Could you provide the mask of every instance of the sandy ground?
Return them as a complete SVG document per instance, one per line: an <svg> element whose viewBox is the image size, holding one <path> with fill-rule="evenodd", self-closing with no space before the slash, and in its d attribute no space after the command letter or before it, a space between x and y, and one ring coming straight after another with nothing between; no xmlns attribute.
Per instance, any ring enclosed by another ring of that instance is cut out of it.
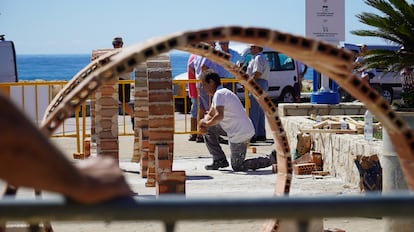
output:
<svg viewBox="0 0 414 232"><path fill-rule="evenodd" d="M186 197L211 197L215 198L228 197L249 197L272 196L277 176L272 172L270 167L256 171L242 172L233 172L230 167L216 171L204 171L204 165L211 163L211 158L204 144L187 141L188 135L181 134L175 135L173 170L185 170L187 175L186 188ZM158 221L96 222L80 222L51 222L55 232L70 232L75 231L79 232L126 231L139 231L152 232L165 231L163 223ZM360 194L357 186L350 186L337 177L326 176L321 179L317 179L310 176L294 176L290 195L318 196L323 195L330 195L337 196L351 194ZM247 232L260 231L265 220L236 220L232 221L181 221L176 223L175 232L214 231L230 231ZM145 179L140 178L139 169L139 164L130 162L132 156L133 140L131 136L123 136L119 138L120 146L120 168L123 169L128 182L140 196L155 197L155 189L145 187ZM382 231L383 221L378 219L360 218L328 218L323 220L324 228L340 228L346 231L358 232L367 231ZM65 152L69 159L72 159L72 154L75 150L75 140L71 138L56 138L52 141ZM269 154L273 147L271 142L256 145L257 153L252 153L253 149L249 148L247 157ZM31 189L21 189L16 197L21 198L34 197ZM8 223L9 231L22 231L13 228L22 223ZM175 119L182 120L183 116L177 114ZM223 145L224 150L228 154L228 145ZM4 187L4 183L0 183L0 187ZM268 138L272 138L269 132Z"/></svg>

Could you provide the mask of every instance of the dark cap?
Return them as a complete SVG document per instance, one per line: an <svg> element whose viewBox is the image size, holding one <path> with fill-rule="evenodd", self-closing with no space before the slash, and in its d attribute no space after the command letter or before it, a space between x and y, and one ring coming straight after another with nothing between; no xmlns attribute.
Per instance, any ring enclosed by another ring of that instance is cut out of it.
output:
<svg viewBox="0 0 414 232"><path fill-rule="evenodd" d="M114 37L112 43L113 45L118 44L123 44L123 40L122 37Z"/></svg>

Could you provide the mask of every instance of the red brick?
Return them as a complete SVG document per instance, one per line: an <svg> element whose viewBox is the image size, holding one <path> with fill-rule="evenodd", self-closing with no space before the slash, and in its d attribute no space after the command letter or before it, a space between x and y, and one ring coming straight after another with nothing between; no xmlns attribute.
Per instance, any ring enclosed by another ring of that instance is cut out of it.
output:
<svg viewBox="0 0 414 232"><path fill-rule="evenodd" d="M98 123L100 127L105 128L110 128L112 127L114 123L113 124L112 120L100 120Z"/></svg>
<svg viewBox="0 0 414 232"><path fill-rule="evenodd" d="M171 92L163 91L155 91L151 89L149 91L148 98L150 103L153 102L172 102L172 94Z"/></svg>
<svg viewBox="0 0 414 232"><path fill-rule="evenodd" d="M139 134L139 138L142 139L147 139L149 136L149 131L148 127L142 127L141 129L140 127Z"/></svg>
<svg viewBox="0 0 414 232"><path fill-rule="evenodd" d="M149 149L153 150L154 152L154 156L156 160L157 158L155 153L156 151L156 147L159 146L167 146L168 148L168 153L166 154L162 154L161 157L158 153L158 159L168 159L173 160L169 158L173 157L172 156L173 146L173 142L169 143L158 143L154 142L149 144Z"/></svg>
<svg viewBox="0 0 414 232"><path fill-rule="evenodd" d="M156 182L154 178L150 178L149 174L147 177L147 180L145 184L146 187L154 187L156 186Z"/></svg>
<svg viewBox="0 0 414 232"><path fill-rule="evenodd" d="M173 141L174 135L172 130L170 131L154 131L150 130L149 137L150 141L149 141L151 145L151 143L155 143L160 142L167 143L171 141Z"/></svg>
<svg viewBox="0 0 414 232"><path fill-rule="evenodd" d="M90 156L91 152L90 154L90 150L91 146L90 141L91 143L90 138L86 138L85 140L84 138L83 145L84 157L86 157L86 158Z"/></svg>
<svg viewBox="0 0 414 232"><path fill-rule="evenodd" d="M147 69L151 71L152 70L166 70L171 69L171 65L168 59L157 58L157 60L147 60Z"/></svg>
<svg viewBox="0 0 414 232"><path fill-rule="evenodd" d="M158 173L158 175L157 180L160 182L177 182L184 183L186 179L186 176L185 171L173 171L171 172L164 172Z"/></svg>
<svg viewBox="0 0 414 232"><path fill-rule="evenodd" d="M98 95L97 94L97 99L100 93L101 95L102 96L112 96L112 94L117 92L118 86L113 84L114 83L109 83L107 82L99 87L97 91Z"/></svg>
<svg viewBox="0 0 414 232"><path fill-rule="evenodd" d="M151 117L148 121L148 127L155 128L167 128L173 130L175 125L174 118L172 115L171 116L167 116L162 118L158 117Z"/></svg>
<svg viewBox="0 0 414 232"><path fill-rule="evenodd" d="M83 159L84 155L81 153L73 153L73 159Z"/></svg>
<svg viewBox="0 0 414 232"><path fill-rule="evenodd" d="M154 103L150 103L149 108L149 118L151 118L153 116L164 116L173 115L174 109L173 102L171 101L166 102L168 103L158 103L160 102Z"/></svg>
<svg viewBox="0 0 414 232"><path fill-rule="evenodd" d="M175 190L175 193L180 194L185 194L186 184L184 183L176 183L175 188L176 192Z"/></svg>
<svg viewBox="0 0 414 232"><path fill-rule="evenodd" d="M162 69L160 68L148 68L147 71L148 76L150 81L154 80L155 79L171 78L172 76L171 68L166 68Z"/></svg>
<svg viewBox="0 0 414 232"><path fill-rule="evenodd" d="M294 174L299 175L310 175L314 170L315 172L316 167L315 163L305 163L303 164L297 164L293 165L293 168Z"/></svg>
<svg viewBox="0 0 414 232"><path fill-rule="evenodd" d="M98 151L99 149L100 148L105 147L105 149L117 150L119 149L119 145L118 138L114 139L99 139L97 145Z"/></svg>
<svg viewBox="0 0 414 232"><path fill-rule="evenodd" d="M99 138L98 140L103 140L114 139L118 138L118 131L115 132L108 129L102 128L101 129L97 131L97 136L98 134Z"/></svg>
<svg viewBox="0 0 414 232"><path fill-rule="evenodd" d="M314 162L318 170L322 170L323 162L322 158L322 154L320 152L312 151L311 154L312 158L312 162Z"/></svg>
<svg viewBox="0 0 414 232"><path fill-rule="evenodd" d="M171 79L166 79L158 81L153 81L149 82L149 83L148 87L152 90L167 90L171 92L172 94L172 83Z"/></svg>
<svg viewBox="0 0 414 232"><path fill-rule="evenodd" d="M169 154L172 149L169 149L173 146L167 144L157 145L159 144L155 145L155 154L154 152L155 159L167 159L169 158Z"/></svg>
<svg viewBox="0 0 414 232"><path fill-rule="evenodd" d="M142 154L141 153L141 158L140 162L141 166L141 177L146 178L147 178L148 162L148 158L146 157Z"/></svg>
<svg viewBox="0 0 414 232"><path fill-rule="evenodd" d="M170 193L170 185L167 183L158 183L157 181L156 186L156 194L158 195L168 193Z"/></svg>
<svg viewBox="0 0 414 232"><path fill-rule="evenodd" d="M141 149L141 150L146 149L147 149L148 152L149 142L149 140L148 139L144 139L139 141L139 145Z"/></svg>
<svg viewBox="0 0 414 232"><path fill-rule="evenodd" d="M118 104L118 103L117 99L115 99L111 97L102 97L96 100L96 104L99 104L103 106L117 106Z"/></svg>
<svg viewBox="0 0 414 232"><path fill-rule="evenodd" d="M185 184L181 183L171 182L158 182L156 183L157 195L166 194L185 194Z"/></svg>
<svg viewBox="0 0 414 232"><path fill-rule="evenodd" d="M100 116L101 117L106 117L110 118L114 116L114 115L118 115L118 107L110 109L106 108L100 108L96 107L96 117ZM98 118L95 119L98 120Z"/></svg>
<svg viewBox="0 0 414 232"><path fill-rule="evenodd" d="M141 106L142 105L146 105L146 102L148 102L148 87L146 85L140 86L136 86L135 84L135 91L134 98L136 103Z"/></svg>
<svg viewBox="0 0 414 232"><path fill-rule="evenodd" d="M156 173L167 172L171 172L172 170L172 164L170 160L166 159L156 159L155 162Z"/></svg>

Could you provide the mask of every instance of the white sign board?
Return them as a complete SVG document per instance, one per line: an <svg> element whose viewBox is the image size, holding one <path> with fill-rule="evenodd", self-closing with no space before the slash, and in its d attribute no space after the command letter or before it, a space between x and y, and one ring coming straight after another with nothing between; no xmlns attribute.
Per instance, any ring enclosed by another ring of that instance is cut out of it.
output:
<svg viewBox="0 0 414 232"><path fill-rule="evenodd" d="M337 44L341 41L345 41L345 0L306 0L306 36L333 43Z"/></svg>

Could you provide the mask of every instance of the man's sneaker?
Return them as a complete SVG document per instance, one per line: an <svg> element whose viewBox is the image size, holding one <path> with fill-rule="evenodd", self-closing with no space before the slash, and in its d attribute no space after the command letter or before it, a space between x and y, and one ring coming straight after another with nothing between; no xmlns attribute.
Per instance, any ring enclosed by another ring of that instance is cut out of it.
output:
<svg viewBox="0 0 414 232"><path fill-rule="evenodd" d="M200 135L196 137L196 143L204 143L204 137Z"/></svg>
<svg viewBox="0 0 414 232"><path fill-rule="evenodd" d="M228 140L227 140L222 137L220 135L218 139L220 144L228 144Z"/></svg>
<svg viewBox="0 0 414 232"><path fill-rule="evenodd" d="M207 170L218 170L220 168L224 168L229 166L229 164L227 160L225 159L221 159L223 160L213 161L214 162L210 165L206 165L205 168Z"/></svg>

